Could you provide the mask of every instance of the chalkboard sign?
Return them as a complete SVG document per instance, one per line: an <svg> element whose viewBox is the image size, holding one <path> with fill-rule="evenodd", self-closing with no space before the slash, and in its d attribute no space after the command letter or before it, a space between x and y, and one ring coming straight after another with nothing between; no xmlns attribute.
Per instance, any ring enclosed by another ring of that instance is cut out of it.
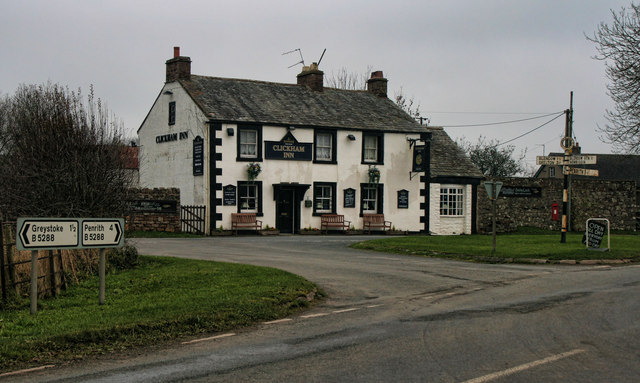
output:
<svg viewBox="0 0 640 383"><path fill-rule="evenodd" d="M203 175L204 151L204 142L201 136L197 136L193 142L193 176L199 176Z"/></svg>
<svg viewBox="0 0 640 383"><path fill-rule="evenodd" d="M355 204L356 199L355 190L356 189L350 188L344 190L344 207L347 208L355 208L356 206L356 202Z"/></svg>
<svg viewBox="0 0 640 383"><path fill-rule="evenodd" d="M587 230L588 248L599 249L601 245L606 229L606 224L595 221L588 221Z"/></svg>
<svg viewBox="0 0 640 383"><path fill-rule="evenodd" d="M227 185L223 187L223 205L226 206L236 206L236 186L232 185Z"/></svg>
<svg viewBox="0 0 640 383"><path fill-rule="evenodd" d="M397 193L397 205L399 209L408 209L409 207L409 191L402 189L404 190L399 190Z"/></svg>

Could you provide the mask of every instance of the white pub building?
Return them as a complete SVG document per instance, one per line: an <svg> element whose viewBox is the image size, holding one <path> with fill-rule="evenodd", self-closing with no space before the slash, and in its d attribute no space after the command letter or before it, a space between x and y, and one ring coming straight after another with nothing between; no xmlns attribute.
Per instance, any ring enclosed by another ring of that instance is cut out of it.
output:
<svg viewBox="0 0 640 383"><path fill-rule="evenodd" d="M482 175L441 128L421 126L387 97L387 80L380 71L373 72L364 91L324 88L323 73L315 64L304 68L293 84L192 75L190 57L181 56L176 46L173 59L166 61L166 81L138 131L140 143L140 183L142 187L176 187L180 189L181 205L205 205L207 214L207 233L220 228L231 229L231 213L256 213L262 223L286 233L296 233L303 229L320 228L322 214L340 214L356 229L362 229L364 213L382 214L397 230L438 234L471 234L476 230L476 194Z"/></svg>

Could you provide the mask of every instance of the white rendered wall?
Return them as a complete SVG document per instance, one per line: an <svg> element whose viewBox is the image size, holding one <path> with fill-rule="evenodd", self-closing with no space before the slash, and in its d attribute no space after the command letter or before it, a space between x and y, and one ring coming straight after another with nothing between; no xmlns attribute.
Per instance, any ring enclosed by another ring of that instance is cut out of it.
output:
<svg viewBox="0 0 640 383"><path fill-rule="evenodd" d="M311 185L303 198L313 200L313 182L336 182L336 214L341 214L357 229L361 229L360 204L361 183L368 183L368 165L361 164L362 132L341 130L337 132L337 164L318 164L311 161L272 160L264 159L260 163L262 171L257 180L263 182L263 225L276 226L275 205L273 198L273 184L288 183L294 182ZM376 165L381 171L380 183L384 185L383 207L386 220L392 221L393 226L399 230L419 231L423 226L420 222L420 178L418 174L410 182L409 173L412 163L412 151L407 140L408 134L400 134L384 133L384 165ZM218 138L222 138L222 147L218 149L222 154L223 174L217 178L223 186L247 180L246 168L248 163L236 161L237 153L237 126L233 124L224 124ZM320 228L320 216L313 216L313 208L307 208L301 203L300 228ZM263 126L262 135L264 152L264 141L280 141L287 132L287 128ZM314 129L299 128L291 132L300 143L314 143ZM236 206L220 206L217 211L223 213L223 221L216 224L225 228L230 228L230 214L238 211ZM348 188L356 189L356 208L344 208L343 199L343 191ZM409 209L397 209L397 190L405 189L409 191ZM235 136L228 136L226 128L234 128ZM357 139L353 142L347 138L352 133ZM217 198L223 197L219 191Z"/></svg>
<svg viewBox="0 0 640 383"><path fill-rule="evenodd" d="M164 87L138 132L140 141L140 187L152 188L157 187L176 187L181 189L181 205L205 205L208 201L207 187L208 183L208 149L207 126L205 117L178 83L169 83ZM197 135L205 139L204 148L205 155L204 168L204 174L200 176L193 176L193 141ZM176 133L180 136L181 132L186 133L186 137L173 141L157 143L155 137ZM176 101L176 119L174 125L168 125L169 105L172 101ZM168 90L173 94L163 94Z"/></svg>

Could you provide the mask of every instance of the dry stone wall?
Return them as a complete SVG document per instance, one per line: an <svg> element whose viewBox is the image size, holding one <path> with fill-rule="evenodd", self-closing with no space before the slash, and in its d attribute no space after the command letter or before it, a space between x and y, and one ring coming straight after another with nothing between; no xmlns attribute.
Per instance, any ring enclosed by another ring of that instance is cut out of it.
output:
<svg viewBox="0 0 640 383"><path fill-rule="evenodd" d="M180 215L180 189L176 188L142 188L140 189L131 189L128 199L129 210L126 219L126 231L132 231L181 232Z"/></svg>
<svg viewBox="0 0 640 383"><path fill-rule="evenodd" d="M572 180L571 209L571 218L570 227L572 231L584 231L586 220L590 218L606 218L610 220L612 230L636 230L636 218L639 208L637 204L637 188L634 181L580 180ZM500 196L496 202L496 226L498 232L508 232L513 231L522 226L541 228L561 231L563 183L563 179L511 178L499 179L506 187L526 189L535 189L539 188L540 192L538 196L514 196L510 197ZM483 185L478 188L478 233L491 233L491 203ZM552 220L552 206L555 202L559 205L559 220Z"/></svg>

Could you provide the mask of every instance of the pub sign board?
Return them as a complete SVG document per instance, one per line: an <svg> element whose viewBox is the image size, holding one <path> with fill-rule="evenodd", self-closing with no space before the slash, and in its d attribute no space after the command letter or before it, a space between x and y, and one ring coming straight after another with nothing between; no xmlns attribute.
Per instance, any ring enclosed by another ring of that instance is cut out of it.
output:
<svg viewBox="0 0 640 383"><path fill-rule="evenodd" d="M311 161L313 156L312 143L299 143L290 131L280 141L265 141L265 159L282 160L307 161Z"/></svg>
<svg viewBox="0 0 640 383"><path fill-rule="evenodd" d="M344 190L344 208L355 208L356 206L356 193L355 189L351 188L349 188Z"/></svg>
<svg viewBox="0 0 640 383"><path fill-rule="evenodd" d="M602 241L606 233L607 225L604 223L596 221L590 219L587 222L587 245L588 249L600 249Z"/></svg>
<svg viewBox="0 0 640 383"><path fill-rule="evenodd" d="M422 172L426 171L426 149L424 145L414 145L413 161L412 168L412 172Z"/></svg>
<svg viewBox="0 0 640 383"><path fill-rule="evenodd" d="M226 206L236 206L236 186L230 184L223 187L223 205Z"/></svg>

